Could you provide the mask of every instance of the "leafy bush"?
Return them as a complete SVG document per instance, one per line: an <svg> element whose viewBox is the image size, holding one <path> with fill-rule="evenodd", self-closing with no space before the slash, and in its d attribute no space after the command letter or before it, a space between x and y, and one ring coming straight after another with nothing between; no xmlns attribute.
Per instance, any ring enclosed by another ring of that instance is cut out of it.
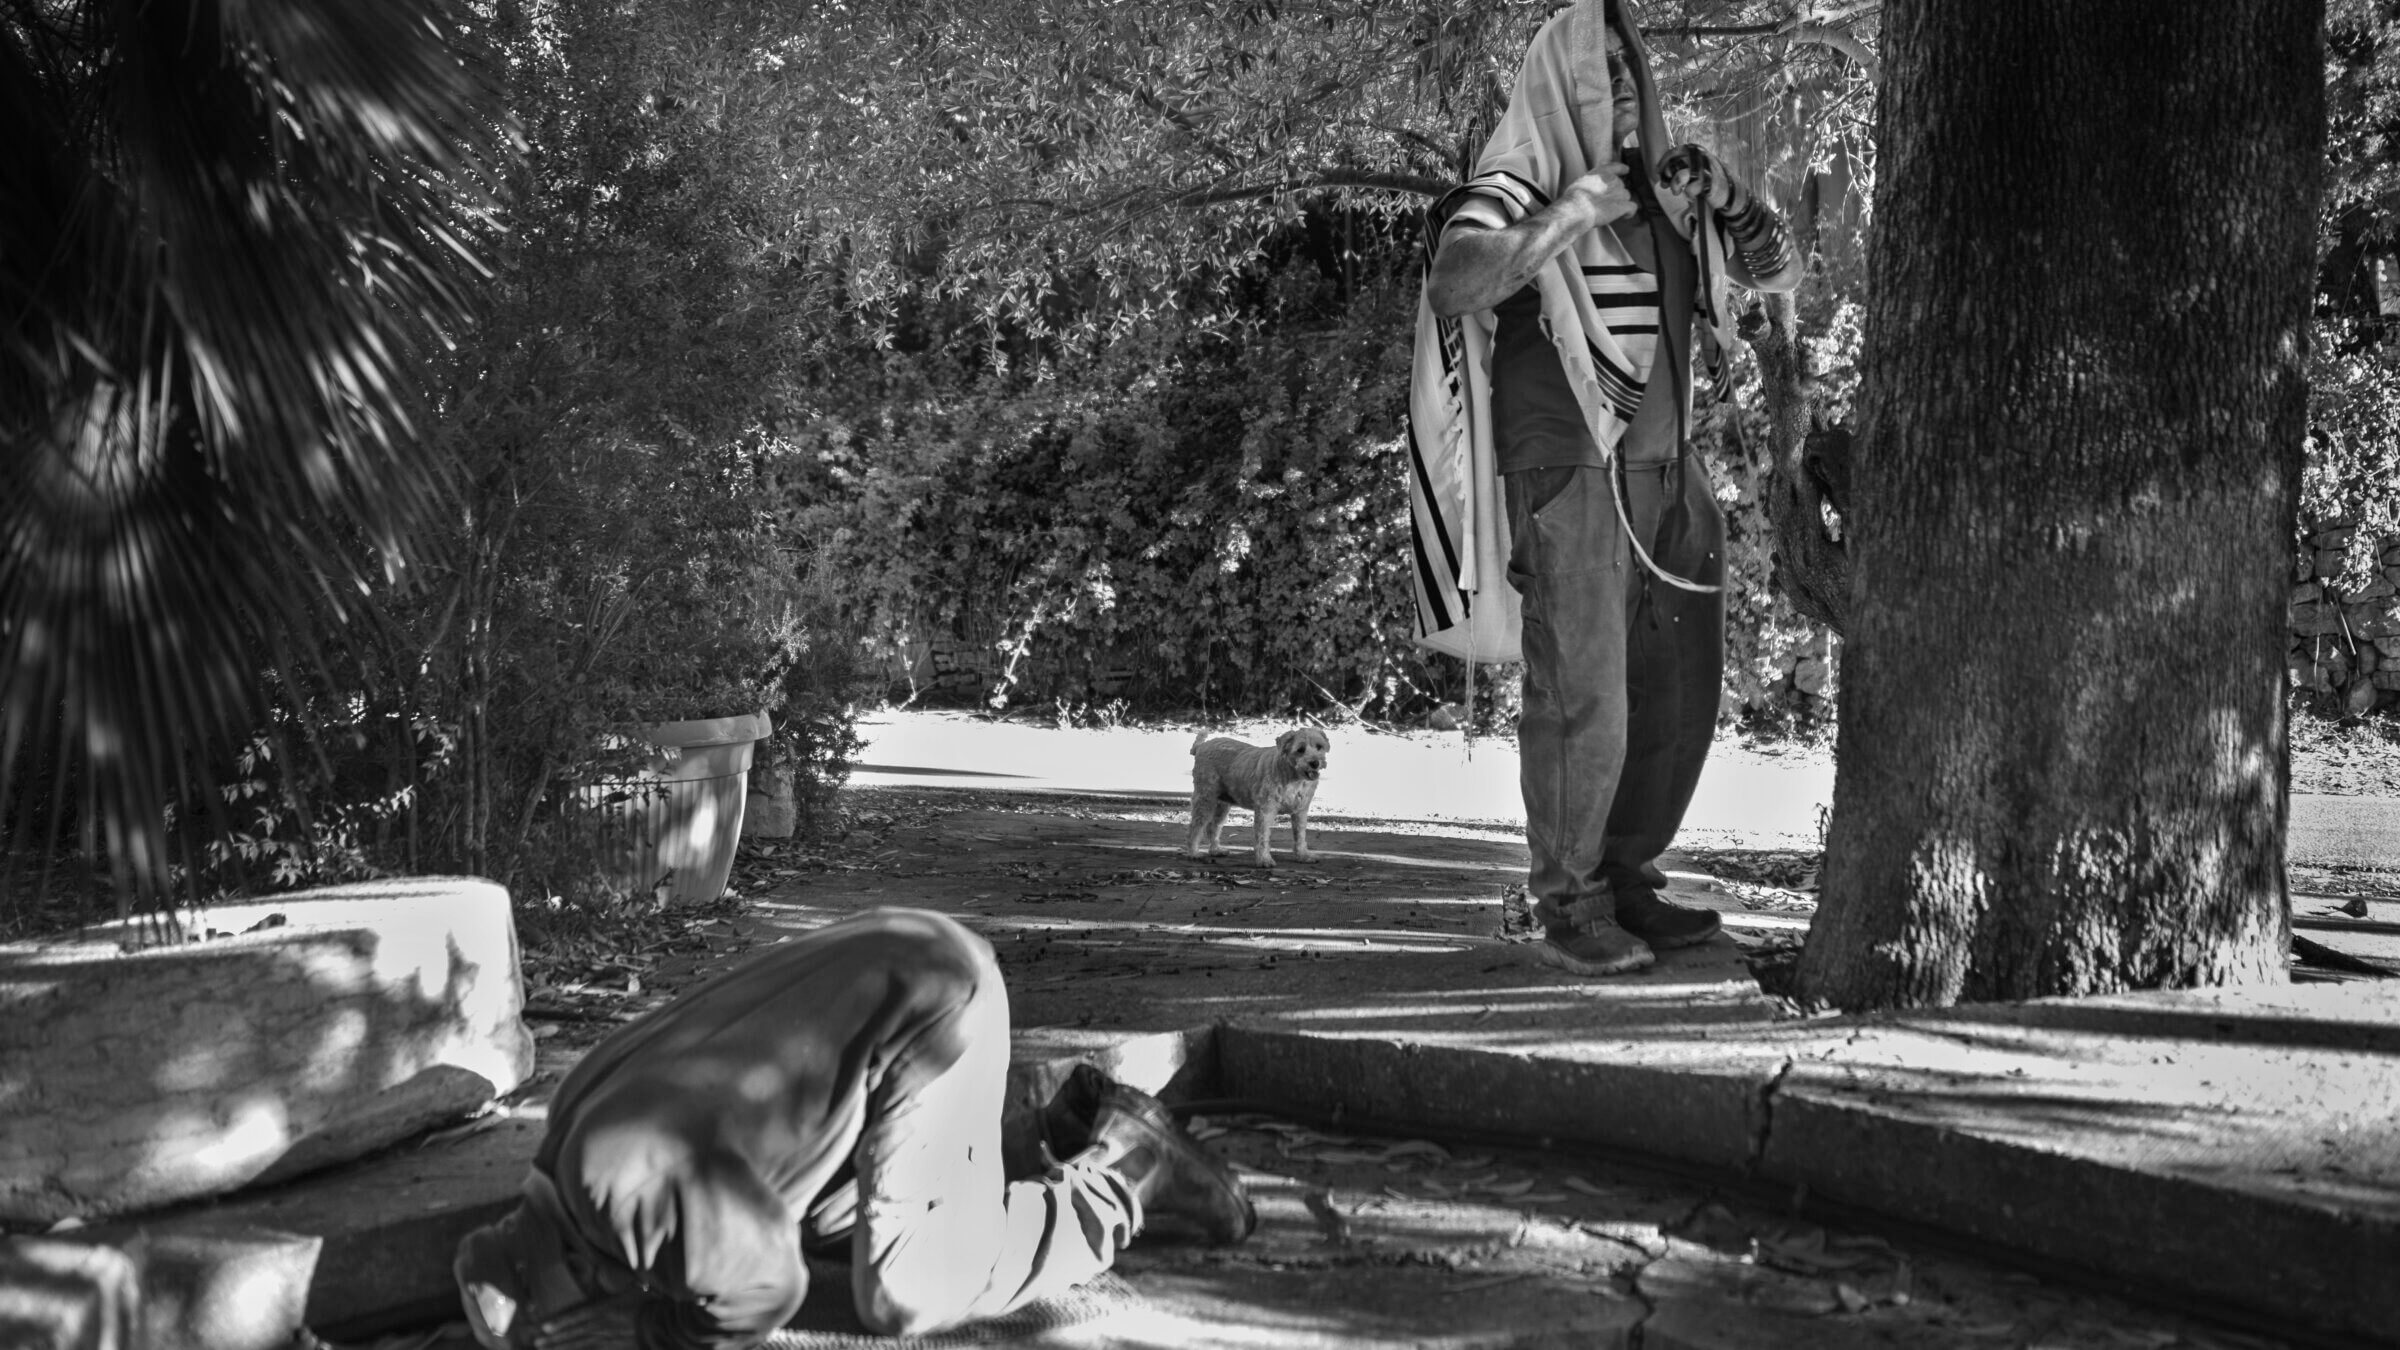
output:
<svg viewBox="0 0 2400 1350"><path fill-rule="evenodd" d="M884 357L852 406L821 409L797 436L799 519L852 610L885 653L901 654L914 637L952 637L988 645L997 655L992 701L1088 700L1108 670L1132 670L1136 703L1239 711L1340 706L1398 716L1425 709L1457 676L1433 666L1409 642L1403 412L1415 283L1390 272L1344 281L1290 260L1249 276L1251 312L1193 313L1083 358L1062 357L1025 376L968 367L938 352Z"/></svg>
<svg viewBox="0 0 2400 1350"><path fill-rule="evenodd" d="M484 319L439 366L432 437L456 469L456 489L417 566L368 591L348 625L327 624L339 674L329 689L286 698L277 735L323 746L321 755L259 754L237 788L248 826L217 859L223 880L298 885L371 869L473 872L506 881L523 902L605 900L590 827L572 807L575 787L620 776L644 753L616 734L633 724L805 707L768 749L837 784L852 751L845 629L802 580L809 557L791 535L773 441L760 420L807 338L792 316L825 307L814 278L759 244L760 223L791 188L773 166L771 145L698 117L664 116L657 91L661 60L694 59L706 27L681 11L629 15L597 0L565 0L534 12L503 5L490 29L529 151L512 191Z"/></svg>

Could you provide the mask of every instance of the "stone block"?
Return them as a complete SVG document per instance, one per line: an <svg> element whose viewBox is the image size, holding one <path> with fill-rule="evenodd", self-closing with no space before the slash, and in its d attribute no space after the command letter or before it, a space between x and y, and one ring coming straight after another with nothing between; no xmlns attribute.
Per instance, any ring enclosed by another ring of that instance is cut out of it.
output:
<svg viewBox="0 0 2400 1350"><path fill-rule="evenodd" d="M114 1248L45 1237L20 1237L0 1240L0 1344L15 1350L142 1350L140 1264L136 1256Z"/></svg>
<svg viewBox="0 0 2400 1350"><path fill-rule="evenodd" d="M2289 610L2288 621L2291 632L2303 636L2319 636L2341 632L2342 616L2339 606L2321 601L2313 603L2292 605Z"/></svg>
<svg viewBox="0 0 2400 1350"><path fill-rule="evenodd" d="M2388 690L2400 690L2400 668L2378 670L2371 678L2377 688Z"/></svg>
<svg viewBox="0 0 2400 1350"><path fill-rule="evenodd" d="M2400 611L2389 598L2349 604L2342 607L2341 614L2352 637L2361 640L2400 636Z"/></svg>
<svg viewBox="0 0 2400 1350"><path fill-rule="evenodd" d="M144 1257L144 1323L149 1332L151 1350L283 1350L300 1330L322 1239L258 1229L194 1230L169 1233L142 1232L136 1238Z"/></svg>
<svg viewBox="0 0 2400 1350"><path fill-rule="evenodd" d="M2347 599L2353 601L2365 601L2389 597L2400 593L2400 587L2387 577L2378 575L2361 587L2348 593Z"/></svg>
<svg viewBox="0 0 2400 1350"><path fill-rule="evenodd" d="M2321 551L2347 549L2356 538L2357 532L2355 524L2338 524L2312 533L2307 537L2311 546Z"/></svg>
<svg viewBox="0 0 2400 1350"><path fill-rule="evenodd" d="M0 1245L0 1344L44 1350L286 1350L303 1327L303 1314L322 1241L315 1237L236 1227L158 1232L114 1227L53 1237L17 1238Z"/></svg>
<svg viewBox="0 0 2400 1350"><path fill-rule="evenodd" d="M2353 677L2344 696L2344 703L2347 710L2352 716L2362 716L2371 711L2377 702L2379 692L2371 675L2360 674Z"/></svg>
<svg viewBox="0 0 2400 1350"><path fill-rule="evenodd" d="M788 765L771 768L753 768L749 778L747 803L742 826L742 837L790 838L797 832L798 810L794 772Z"/></svg>
<svg viewBox="0 0 2400 1350"><path fill-rule="evenodd" d="M2296 553L2293 566L2293 578L2295 582L2306 582L2314 576L2314 555L2313 550L2302 549Z"/></svg>
<svg viewBox="0 0 2400 1350"><path fill-rule="evenodd" d="M1824 694L1830 672L1828 662L1820 657L1810 656L1798 662L1793 671L1793 680L1795 687L1805 694L1820 696Z"/></svg>
<svg viewBox="0 0 2400 1350"><path fill-rule="evenodd" d="M2336 578L2344 573L2345 553L2338 549L2318 549L2315 554L2314 565L2317 576L2325 578Z"/></svg>
<svg viewBox="0 0 2400 1350"><path fill-rule="evenodd" d="M2382 657L2391 658L2400 658L2400 635L2375 639L2375 645ZM2379 660L2379 666L2384 664Z"/></svg>
<svg viewBox="0 0 2400 1350"><path fill-rule="evenodd" d="M2294 607L2315 603L2323 597L2323 585L2313 582L2305 582L2292 587L2288 601Z"/></svg>

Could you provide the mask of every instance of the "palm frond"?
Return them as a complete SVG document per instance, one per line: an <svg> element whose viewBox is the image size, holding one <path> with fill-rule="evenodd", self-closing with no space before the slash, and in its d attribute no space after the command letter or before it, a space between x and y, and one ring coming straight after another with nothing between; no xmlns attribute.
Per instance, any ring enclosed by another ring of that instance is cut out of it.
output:
<svg viewBox="0 0 2400 1350"><path fill-rule="evenodd" d="M126 898L152 901L164 891L172 859L166 806L187 828L215 810L211 773L263 720L269 680L304 681L316 664L311 633L377 570L397 569L447 488L440 460L414 436L425 360L474 309L473 241L491 234L492 174L515 142L497 102L446 36L460 30L437 0L330 6L288 0L8 0L0 4L0 114L12 128L0 157L0 561L0 828L10 821L14 766L37 760L78 788L79 810Z"/></svg>

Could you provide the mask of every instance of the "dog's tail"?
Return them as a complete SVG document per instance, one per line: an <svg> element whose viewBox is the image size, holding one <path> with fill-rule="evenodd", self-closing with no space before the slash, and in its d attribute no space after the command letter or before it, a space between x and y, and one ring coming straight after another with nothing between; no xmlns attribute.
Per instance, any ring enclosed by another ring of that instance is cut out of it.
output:
<svg viewBox="0 0 2400 1350"><path fill-rule="evenodd" d="M1210 738L1207 731L1203 730L1196 733L1189 752L1196 756Z"/></svg>

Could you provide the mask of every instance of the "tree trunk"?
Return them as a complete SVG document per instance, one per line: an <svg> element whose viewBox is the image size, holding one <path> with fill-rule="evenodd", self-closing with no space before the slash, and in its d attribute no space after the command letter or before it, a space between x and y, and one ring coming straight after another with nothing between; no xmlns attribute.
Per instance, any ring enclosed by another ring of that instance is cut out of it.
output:
<svg viewBox="0 0 2400 1350"><path fill-rule="evenodd" d="M1886 6L1868 352L1849 545L1857 577L1841 682L1836 785L1822 903L1798 971L1802 996L1838 1007L1915 1005L2283 979L2289 927L2282 854L2286 811L2283 622L2305 416L2304 367L2322 134L2321 0L1895 1Z"/></svg>

